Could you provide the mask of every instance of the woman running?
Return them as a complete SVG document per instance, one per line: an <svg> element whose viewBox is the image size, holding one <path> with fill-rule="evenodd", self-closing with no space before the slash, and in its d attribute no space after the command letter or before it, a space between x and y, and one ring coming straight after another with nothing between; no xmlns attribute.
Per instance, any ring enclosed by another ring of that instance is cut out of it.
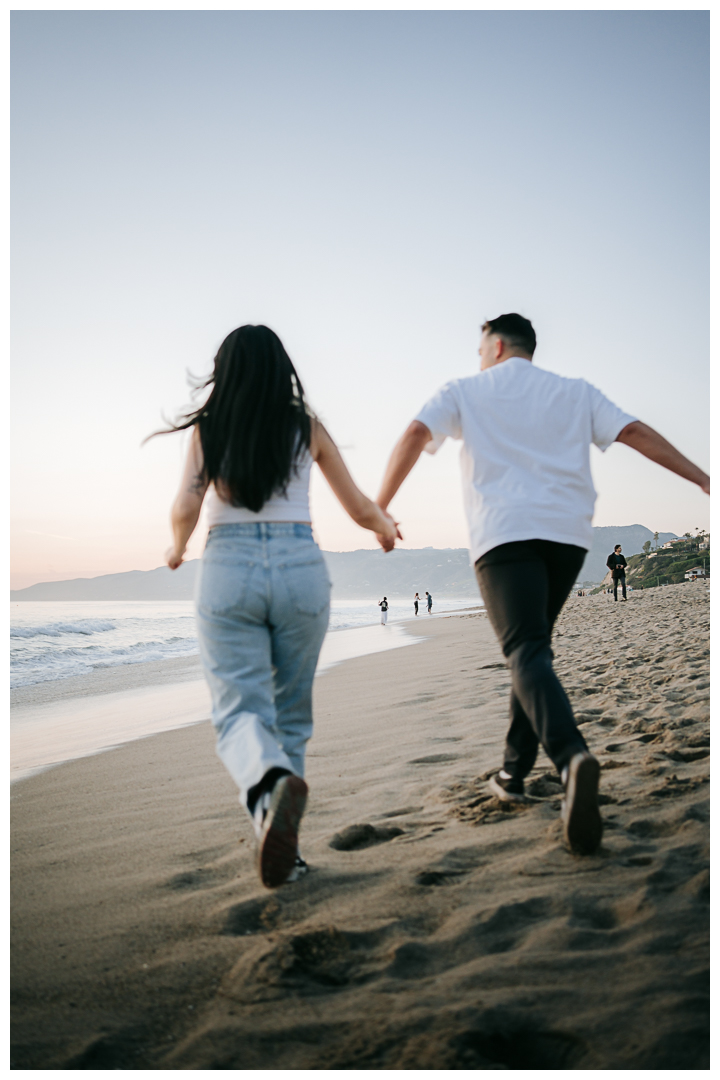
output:
<svg viewBox="0 0 720 1080"><path fill-rule="evenodd" d="M392 519L356 487L334 442L308 407L298 375L278 336L266 326L244 325L227 336L215 357L213 374L198 389L211 388L207 401L168 430L192 430L184 473L171 516L174 543L165 555L169 568L179 568L205 499L209 532L196 587L197 626L201 659L212 697L212 720L217 732L217 752L240 790L240 800L252 819L258 842L258 868L263 885L277 887L307 870L298 850L298 829L309 790L303 778L306 745L312 733L312 686L320 648L328 625L330 585L324 559L312 535L308 491L311 466L316 461L345 510L356 523L375 533L388 551L399 534Z"/></svg>

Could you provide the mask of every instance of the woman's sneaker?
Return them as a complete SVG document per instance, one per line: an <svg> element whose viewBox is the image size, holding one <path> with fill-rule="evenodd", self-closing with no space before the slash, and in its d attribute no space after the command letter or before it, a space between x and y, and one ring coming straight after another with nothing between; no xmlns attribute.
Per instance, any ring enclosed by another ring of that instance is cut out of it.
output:
<svg viewBox="0 0 720 1080"><path fill-rule="evenodd" d="M501 770L491 778L488 784L496 797L503 801L525 802L524 785L522 780L514 780L505 770Z"/></svg>
<svg viewBox="0 0 720 1080"><path fill-rule="evenodd" d="M299 853L296 856L294 866L286 880L286 883L290 883L295 882L308 873L309 868L306 862Z"/></svg>
<svg viewBox="0 0 720 1080"><path fill-rule="evenodd" d="M572 851L577 854L588 855L593 854L600 845L603 828L599 808L598 792L600 771L599 761L588 751L574 754L563 772L562 779L565 790L565 798L562 805L562 816L565 840Z"/></svg>
<svg viewBox="0 0 720 1080"><path fill-rule="evenodd" d="M290 773L278 779L271 791L262 794L253 809L253 819L258 840L257 860L261 881L267 888L275 888L286 882L295 869L298 855L298 829L305 807L308 791L307 783L301 778Z"/></svg>

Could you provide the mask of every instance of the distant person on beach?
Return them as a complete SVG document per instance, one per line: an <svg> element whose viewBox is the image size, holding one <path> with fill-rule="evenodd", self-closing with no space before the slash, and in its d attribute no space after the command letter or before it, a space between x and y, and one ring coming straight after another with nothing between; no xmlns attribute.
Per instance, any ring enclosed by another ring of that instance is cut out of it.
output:
<svg viewBox="0 0 720 1080"><path fill-rule="evenodd" d="M419 603L420 599L418 594L416 591L414 598L414 613L416 617L418 615Z"/></svg>
<svg viewBox="0 0 720 1080"><path fill-rule="evenodd" d="M426 595L427 607L428 614L432 614L432 597L430 593L426 591Z"/></svg>
<svg viewBox="0 0 720 1080"><path fill-rule="evenodd" d="M617 544L614 548L614 552L608 556L606 564L610 570L612 575L614 600L617 602L618 596L617 597L618 584L620 581L622 589L622 600L627 601L626 580L625 569L627 565L627 561L623 555L621 545Z"/></svg>
<svg viewBox="0 0 720 1080"><path fill-rule="evenodd" d="M570 703L552 667L551 634L556 619L576 580L592 542L592 519L595 497L590 468L590 443L604 450L618 440L709 492L709 477L651 428L620 409L584 379L562 377L532 365L537 340L531 322L514 312L486 322L482 328L480 373L446 383L424 407L393 449L377 500L385 511L424 449L433 454L447 437L463 440L461 459L465 505L471 537L471 555L486 609L511 670L510 722L503 767L490 781L491 790L502 800L524 800L524 779L535 764L539 741L557 768L565 790L562 815L566 842L577 853L590 854L598 848L603 831L598 802L599 765L575 724Z"/></svg>
<svg viewBox="0 0 720 1080"><path fill-rule="evenodd" d="M388 602L386 597L382 597L384 598L378 602L380 609L381 614L380 619L382 625L387 625Z"/></svg>
<svg viewBox="0 0 720 1080"><path fill-rule="evenodd" d="M345 510L356 523L376 533L383 548L390 550L399 534L391 518L357 488L333 440L308 407L300 380L278 336L266 326L245 325L228 334L215 357L213 374L200 387L211 387L207 401L168 430L192 430L183 478L171 515L174 541L165 558L171 570L180 566L205 498L209 531L196 586L197 627L201 659L212 696L212 720L217 732L217 752L237 785L257 835L259 876L266 887L276 887L301 875L307 868L298 849L298 830L308 791L304 778L305 747L312 733L312 683L329 616L330 585L324 559L313 537L308 497L311 466L315 460Z"/></svg>

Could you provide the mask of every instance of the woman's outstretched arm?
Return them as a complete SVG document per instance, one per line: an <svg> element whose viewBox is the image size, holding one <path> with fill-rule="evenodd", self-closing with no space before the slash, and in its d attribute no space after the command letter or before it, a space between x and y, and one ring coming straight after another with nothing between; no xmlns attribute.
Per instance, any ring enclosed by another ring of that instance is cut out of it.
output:
<svg viewBox="0 0 720 1080"><path fill-rule="evenodd" d="M381 510L375 503L362 493L353 480L337 447L322 424L314 419L311 452L337 498L350 517L360 526L374 532L384 550L389 552L394 546L395 540L402 538L392 518Z"/></svg>
<svg viewBox="0 0 720 1080"><path fill-rule="evenodd" d="M208 483L205 476L203 456L198 427L194 426L192 433L180 487L171 511L171 521L174 543L168 550L165 557L168 566L173 570L177 569L182 563L187 544L197 524Z"/></svg>
<svg viewBox="0 0 720 1080"><path fill-rule="evenodd" d="M683 455L661 435L645 423L636 420L625 426L615 440L630 446L648 458L680 476L700 486L706 494L710 495L710 479L707 474Z"/></svg>

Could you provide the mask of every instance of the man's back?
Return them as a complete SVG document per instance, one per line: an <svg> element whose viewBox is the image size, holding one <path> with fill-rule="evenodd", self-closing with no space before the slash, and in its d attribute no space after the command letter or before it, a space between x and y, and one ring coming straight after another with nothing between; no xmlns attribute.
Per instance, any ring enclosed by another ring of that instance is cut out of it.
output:
<svg viewBox="0 0 720 1080"><path fill-rule="evenodd" d="M634 419L621 411L585 380L565 378L535 367L528 359L514 357L474 376L447 383L416 417L432 432L433 442L426 448L433 453L446 436L463 439L462 464L465 503L471 535L471 556L474 561L497 544L535 538L591 547L591 526L595 497L590 470L589 447L591 442L605 451L623 427Z"/></svg>

